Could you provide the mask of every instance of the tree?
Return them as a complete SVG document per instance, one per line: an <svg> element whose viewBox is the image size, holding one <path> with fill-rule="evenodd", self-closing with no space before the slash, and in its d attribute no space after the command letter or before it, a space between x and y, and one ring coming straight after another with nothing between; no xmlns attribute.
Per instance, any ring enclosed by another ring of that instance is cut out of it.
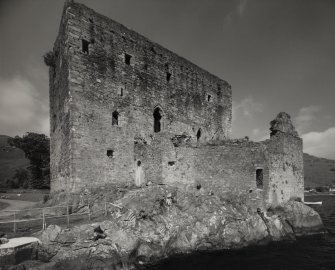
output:
<svg viewBox="0 0 335 270"><path fill-rule="evenodd" d="M9 144L23 150L27 159L30 161L30 165L28 168L31 174L30 188L49 188L50 184L50 149L49 151L50 141L47 135L28 132L20 138L20 136L16 136L13 138L8 139Z"/></svg>
<svg viewBox="0 0 335 270"><path fill-rule="evenodd" d="M15 176L14 174L13 180L15 184L13 188L13 184L11 185L13 189L14 188L27 188L29 187L30 179L29 171L24 168L18 168L20 169L16 169Z"/></svg>

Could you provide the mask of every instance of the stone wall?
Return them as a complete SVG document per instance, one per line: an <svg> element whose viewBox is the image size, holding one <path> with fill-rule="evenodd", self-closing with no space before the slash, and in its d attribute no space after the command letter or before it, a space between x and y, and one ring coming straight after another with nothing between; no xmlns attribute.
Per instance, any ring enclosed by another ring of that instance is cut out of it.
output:
<svg viewBox="0 0 335 270"><path fill-rule="evenodd" d="M177 134L187 133L195 139L197 134L201 129L201 141L229 138L231 131L231 88L229 84L157 44L152 42L136 33L80 4L68 2L64 10L59 37L57 43L61 50L55 48L54 52L58 54L58 59L64 59L62 65L56 70L57 76L61 77L66 85L57 87L60 96L55 97L51 88L51 105L60 104L70 110L71 121L64 138L52 132L55 141L64 141L60 143L67 146L66 151L51 150L56 153L65 153L71 148L71 158L65 158L66 164L59 163L60 158L52 158L54 165L52 170L57 172L51 178L60 185L53 185L52 189L57 190L66 186L73 192L86 186L132 181L134 177L134 138L141 138L150 142L154 136L154 109L159 108L162 116L161 123L162 131ZM114 158L108 158L105 152L110 149L114 151ZM113 112L118 114L118 124L113 126ZM67 112L60 110L56 114L65 119ZM53 126L59 129L60 122L51 120ZM67 175L70 169L71 176L64 180L63 175Z"/></svg>
<svg viewBox="0 0 335 270"><path fill-rule="evenodd" d="M270 186L266 193L267 195L266 201L271 204L276 205L289 200L299 198L302 200L304 199L304 188L303 165L302 139L283 132L279 132L272 136L270 140L266 142L269 159L269 178Z"/></svg>
<svg viewBox="0 0 335 270"><path fill-rule="evenodd" d="M67 41L68 37L66 30L66 18L63 16L58 36L54 45L53 52L50 57L49 68L49 80L50 116L50 135L51 139L50 144L50 156L51 190L65 190L67 187L71 177L71 131L71 111L69 107L71 99L71 95L69 89L69 83L68 79L69 73L67 49L64 45Z"/></svg>
<svg viewBox="0 0 335 270"><path fill-rule="evenodd" d="M276 205L295 197L303 198L303 177L302 144L288 114L282 112L271 123L271 139L264 142L251 142L247 140L234 140L230 138L232 109L231 88L229 84L157 44L80 4L69 2L65 5L60 29L52 55L53 61L47 61L50 69L51 159L51 192L65 190L72 193L79 192L85 188L108 187L111 183L126 186L135 185L136 176L140 171L143 183L166 184L210 194L214 193L235 195L244 194L263 198L266 203Z"/></svg>
<svg viewBox="0 0 335 270"><path fill-rule="evenodd" d="M263 171L263 186L268 186L268 178L267 157L265 153L263 145L260 143L249 142L239 143L231 143L228 141L221 145L200 145L196 147L192 146L175 147L175 162L172 166L167 162L163 163L163 169L164 181L170 185L185 186L193 189L198 188L209 194L212 193L233 193L237 194L241 191L247 193L252 192L257 189L256 184L256 169L260 167Z"/></svg>

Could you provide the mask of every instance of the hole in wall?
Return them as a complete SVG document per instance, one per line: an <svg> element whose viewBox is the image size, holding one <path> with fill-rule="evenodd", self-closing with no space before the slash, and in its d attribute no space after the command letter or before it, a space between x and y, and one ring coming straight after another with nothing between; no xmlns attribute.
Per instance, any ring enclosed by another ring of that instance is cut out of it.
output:
<svg viewBox="0 0 335 270"><path fill-rule="evenodd" d="M108 149L106 154L108 154L106 155L110 158L112 158L114 154L114 150Z"/></svg>
<svg viewBox="0 0 335 270"><path fill-rule="evenodd" d="M82 52L86 54L89 54L89 41L88 41L84 39L82 39Z"/></svg>
<svg viewBox="0 0 335 270"><path fill-rule="evenodd" d="M210 102L212 97L212 96L208 94L207 97L207 101Z"/></svg>
<svg viewBox="0 0 335 270"><path fill-rule="evenodd" d="M198 142L201 137L201 129L198 129L196 136L197 138L197 140Z"/></svg>
<svg viewBox="0 0 335 270"><path fill-rule="evenodd" d="M131 60L132 56L126 53L124 55L125 64L130 65L131 64Z"/></svg>
<svg viewBox="0 0 335 270"><path fill-rule="evenodd" d="M137 167L140 167L141 165L141 161L139 161L141 160L137 161Z"/></svg>
<svg viewBox="0 0 335 270"><path fill-rule="evenodd" d="M119 113L116 111L115 110L112 114L112 125L118 125L118 121Z"/></svg>
<svg viewBox="0 0 335 270"><path fill-rule="evenodd" d="M166 74L166 80L169 82L171 78L171 76L172 74L168 72Z"/></svg>
<svg viewBox="0 0 335 270"><path fill-rule="evenodd" d="M168 164L170 166L174 166L175 165L175 161L169 161Z"/></svg>
<svg viewBox="0 0 335 270"><path fill-rule="evenodd" d="M256 169L256 182L257 188L262 189L263 189L263 169Z"/></svg>
<svg viewBox="0 0 335 270"><path fill-rule="evenodd" d="M200 190L202 186L200 185L202 184L197 184L196 189L199 190Z"/></svg>
<svg viewBox="0 0 335 270"><path fill-rule="evenodd" d="M122 98L124 95L124 89L125 88L121 87L119 89L119 94Z"/></svg>
<svg viewBox="0 0 335 270"><path fill-rule="evenodd" d="M90 17L89 19L89 22L92 23L93 23L93 21Z"/></svg>
<svg viewBox="0 0 335 270"><path fill-rule="evenodd" d="M161 123L162 115L162 111L158 106L154 111L153 115L154 117L154 132L156 133L161 131Z"/></svg>

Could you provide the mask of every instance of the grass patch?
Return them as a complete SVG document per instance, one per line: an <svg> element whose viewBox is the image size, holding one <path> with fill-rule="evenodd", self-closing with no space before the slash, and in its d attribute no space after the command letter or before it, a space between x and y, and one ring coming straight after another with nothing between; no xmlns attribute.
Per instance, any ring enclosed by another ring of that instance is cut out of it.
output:
<svg viewBox="0 0 335 270"><path fill-rule="evenodd" d="M0 210L2 210L9 206L9 204L4 202L0 202Z"/></svg>
<svg viewBox="0 0 335 270"><path fill-rule="evenodd" d="M23 191L22 193L22 190L11 190L13 191L8 191L5 193L0 193L0 197L2 197L5 199L16 200L29 201L34 202L38 202L42 200L45 195L49 193L48 191L43 190L39 190Z"/></svg>

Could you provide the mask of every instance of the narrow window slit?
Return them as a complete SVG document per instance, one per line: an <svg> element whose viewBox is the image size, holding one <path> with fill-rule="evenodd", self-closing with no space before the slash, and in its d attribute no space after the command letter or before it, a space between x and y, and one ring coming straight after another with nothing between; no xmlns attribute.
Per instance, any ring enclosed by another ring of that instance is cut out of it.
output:
<svg viewBox="0 0 335 270"><path fill-rule="evenodd" d="M125 52L124 58L125 56L124 60L125 58L125 62L128 66L129 65L131 64L131 60L132 56L126 53Z"/></svg>
<svg viewBox="0 0 335 270"><path fill-rule="evenodd" d="M256 182L257 188L262 189L263 189L263 169L256 169Z"/></svg>
<svg viewBox="0 0 335 270"><path fill-rule="evenodd" d="M89 46L90 42L84 39L82 39L82 52L86 54L89 54Z"/></svg>
<svg viewBox="0 0 335 270"><path fill-rule="evenodd" d="M115 110L112 114L112 125L118 125L118 121L119 113L116 111Z"/></svg>

